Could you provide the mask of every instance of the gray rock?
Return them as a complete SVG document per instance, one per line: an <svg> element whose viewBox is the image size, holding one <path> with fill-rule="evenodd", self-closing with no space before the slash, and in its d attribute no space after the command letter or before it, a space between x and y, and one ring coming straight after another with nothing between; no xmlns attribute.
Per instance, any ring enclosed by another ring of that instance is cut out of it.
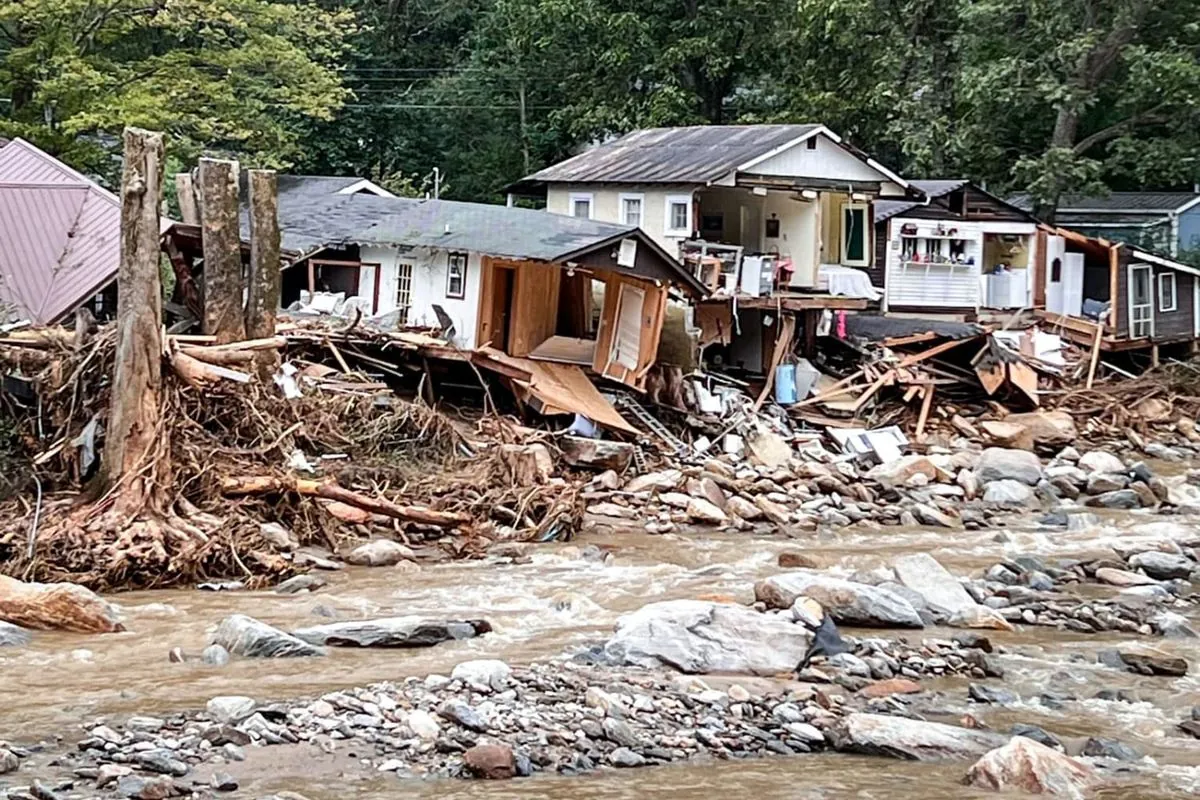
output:
<svg viewBox="0 0 1200 800"><path fill-rule="evenodd" d="M1125 473L1125 466L1119 458L1107 452L1098 450L1088 452L1079 458L1077 466L1088 474L1107 473Z"/></svg>
<svg viewBox="0 0 1200 800"><path fill-rule="evenodd" d="M160 800L184 793L177 791L173 779L168 776L157 778L148 778L132 775L128 775L119 778L117 785L117 792L120 796L134 800Z"/></svg>
<svg viewBox="0 0 1200 800"><path fill-rule="evenodd" d="M1189 668L1185 658L1156 653L1120 651L1119 657L1128 670L1145 675L1157 675L1175 677L1185 676Z"/></svg>
<svg viewBox="0 0 1200 800"><path fill-rule="evenodd" d="M177 759L170 750L151 750L140 753L136 756L136 761L142 769L154 772L181 777L187 774L190 770L187 764Z"/></svg>
<svg viewBox="0 0 1200 800"><path fill-rule="evenodd" d="M1128 488L1130 481L1126 474L1094 473L1088 477L1086 492L1091 495L1096 495Z"/></svg>
<svg viewBox="0 0 1200 800"><path fill-rule="evenodd" d="M487 731L489 726L481 714L465 702L451 699L444 702L437 709L438 715L445 719L470 730L482 733Z"/></svg>
<svg viewBox="0 0 1200 800"><path fill-rule="evenodd" d="M17 770L20 766L20 760L16 754L9 750L0 748L0 775L6 774Z"/></svg>
<svg viewBox="0 0 1200 800"><path fill-rule="evenodd" d="M245 657L263 657L267 658L325 656L324 650L274 627L246 615L236 614L228 617L221 622L213 638L213 643L223 646L229 653Z"/></svg>
<svg viewBox="0 0 1200 800"><path fill-rule="evenodd" d="M620 768L631 768L644 766L646 762L645 758L637 753L625 747L618 747L609 756L609 762L614 766Z"/></svg>
<svg viewBox="0 0 1200 800"><path fill-rule="evenodd" d="M892 564L899 583L919 593L933 612L944 617L950 617L973 608L977 605L958 580L928 553L916 553L896 558Z"/></svg>
<svg viewBox="0 0 1200 800"><path fill-rule="evenodd" d="M416 648L433 646L446 641L469 638L490 630L490 625L481 621L436 620L415 616L387 618L330 623L296 630L293 636L311 645L346 647Z"/></svg>
<svg viewBox="0 0 1200 800"><path fill-rule="evenodd" d="M1088 498L1085 504L1090 507L1096 507L1123 510L1135 509L1141 507L1141 499L1138 493L1131 489L1125 489L1105 493Z"/></svg>
<svg viewBox="0 0 1200 800"><path fill-rule="evenodd" d="M1099 757L1112 759L1120 761L1137 761L1142 757L1137 750L1117 740L1099 737L1091 737L1085 743L1081 751L1081 755L1092 757Z"/></svg>
<svg viewBox="0 0 1200 800"><path fill-rule="evenodd" d="M601 724L606 738L620 746L635 748L641 744L641 740L630 725L622 720L611 717L606 717Z"/></svg>
<svg viewBox="0 0 1200 800"><path fill-rule="evenodd" d="M452 680L459 680L472 685L488 687L494 691L500 692L505 690L512 673L511 667L503 661L494 659L481 659L458 663L451 673Z"/></svg>
<svg viewBox="0 0 1200 800"><path fill-rule="evenodd" d="M314 592L327 585L327 581L319 576L309 573L294 576L278 584L273 591L278 594L290 595L304 592L309 593Z"/></svg>
<svg viewBox="0 0 1200 800"><path fill-rule="evenodd" d="M1013 480L1034 487L1044 476L1040 460L1031 452L1023 450L997 448L993 447L984 450L974 471L980 483L985 485L997 480Z"/></svg>
<svg viewBox="0 0 1200 800"><path fill-rule="evenodd" d="M206 711L210 718L220 724L230 724L238 722L254 713L257 705L256 701L252 698L244 696L218 696L209 700L206 705Z"/></svg>
<svg viewBox="0 0 1200 800"><path fill-rule="evenodd" d="M800 570L773 576L758 582L755 586L756 599L772 608L788 609L799 596L807 596L817 601L837 623L844 625L878 627L923 628L924 624L919 614L907 600L897 594L878 587L853 582L806 570Z"/></svg>
<svg viewBox="0 0 1200 800"><path fill-rule="evenodd" d="M1013 507L1027 507L1033 505L1035 501L1035 491L1024 483L1016 480L1008 479L1002 479L990 482L986 485L982 499L987 503Z"/></svg>
<svg viewBox="0 0 1200 800"><path fill-rule="evenodd" d="M1169 638L1193 639L1198 637L1197 633L1191 626L1185 616L1174 612L1163 610L1151 617L1148 621L1160 635Z"/></svg>
<svg viewBox="0 0 1200 800"><path fill-rule="evenodd" d="M617 620L614 634L605 646L606 656L614 662L652 668L668 666L686 673L734 672L767 675L791 671L805 655L811 639L808 629L780 615L763 614L742 606L694 600L676 600L650 604Z"/></svg>
<svg viewBox="0 0 1200 800"><path fill-rule="evenodd" d="M0 621L0 647L17 646L22 646L27 644L32 640L32 636L31 632L19 626L4 621Z"/></svg>
<svg viewBox="0 0 1200 800"><path fill-rule="evenodd" d="M976 683L971 683L968 689L968 696L977 703L1005 705L1016 703L1019 699L1016 694L1008 690Z"/></svg>
<svg viewBox="0 0 1200 800"><path fill-rule="evenodd" d="M846 752L880 755L912 760L932 760L978 756L1005 744L1008 737L988 732L937 723L866 713L851 713L833 726L828 733L836 749Z"/></svg>
<svg viewBox="0 0 1200 800"><path fill-rule="evenodd" d="M1175 554L1156 551L1149 551L1136 554L1129 558L1130 566L1141 570L1151 577L1159 580L1188 579L1192 572L1197 569L1197 564L1184 556Z"/></svg>
<svg viewBox="0 0 1200 800"><path fill-rule="evenodd" d="M235 791L239 788L239 784L238 780L228 773L220 772L214 772L209 785L215 790L221 792L230 792Z"/></svg>
<svg viewBox="0 0 1200 800"><path fill-rule="evenodd" d="M1031 739L1051 748L1064 752L1065 747L1060 739L1036 725L1021 723L1014 723L1010 729L1010 733L1014 736L1020 736Z"/></svg>
<svg viewBox="0 0 1200 800"><path fill-rule="evenodd" d="M230 654L223 646L216 644L212 644L205 648L201 654L201 659L203 663L213 666L224 666L230 661Z"/></svg>
<svg viewBox="0 0 1200 800"><path fill-rule="evenodd" d="M351 564L361 566L391 566L405 560L415 561L415 555L411 549L399 543L389 539L379 539L357 547L346 556L346 561Z"/></svg>

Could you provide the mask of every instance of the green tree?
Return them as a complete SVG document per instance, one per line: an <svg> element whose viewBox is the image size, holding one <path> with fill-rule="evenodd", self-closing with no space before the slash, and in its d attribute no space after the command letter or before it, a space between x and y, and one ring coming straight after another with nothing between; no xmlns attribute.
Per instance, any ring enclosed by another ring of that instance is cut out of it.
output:
<svg viewBox="0 0 1200 800"><path fill-rule="evenodd" d="M10 0L0 5L0 92L11 99L0 120L0 133L23 136L83 169L106 173L116 168L110 152L119 145L115 137L126 124L168 131L175 154L189 159L204 149L247 155L263 165L288 166L301 149L299 120L330 118L347 97L336 69L354 20L349 12L327 12L307 2L274 0Z"/></svg>

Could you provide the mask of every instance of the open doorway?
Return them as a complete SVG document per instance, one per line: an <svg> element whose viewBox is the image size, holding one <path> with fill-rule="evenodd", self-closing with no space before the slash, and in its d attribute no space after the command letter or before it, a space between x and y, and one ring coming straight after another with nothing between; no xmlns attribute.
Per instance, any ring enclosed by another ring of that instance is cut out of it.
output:
<svg viewBox="0 0 1200 800"><path fill-rule="evenodd" d="M488 331L490 342L483 342L504 352L508 352L510 341L510 332L513 310L516 269L509 266L494 264L491 271L492 285L491 306L488 319Z"/></svg>

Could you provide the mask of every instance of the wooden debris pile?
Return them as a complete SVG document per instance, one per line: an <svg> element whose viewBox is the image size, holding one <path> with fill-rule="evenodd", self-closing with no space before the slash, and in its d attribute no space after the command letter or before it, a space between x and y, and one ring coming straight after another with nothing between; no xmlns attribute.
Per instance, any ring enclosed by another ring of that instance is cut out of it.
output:
<svg viewBox="0 0 1200 800"><path fill-rule="evenodd" d="M868 341L843 341L844 352L826 359L822 365L836 376L822 375L813 396L788 407L792 417L814 424L842 428L901 425L920 437L934 425L952 426L952 419L1041 407L1044 398L1057 391L1074 366L1069 360L1058 363L1034 355L1031 336L1017 337L1016 346L988 329L975 326L976 331L944 335L929 331Z"/></svg>

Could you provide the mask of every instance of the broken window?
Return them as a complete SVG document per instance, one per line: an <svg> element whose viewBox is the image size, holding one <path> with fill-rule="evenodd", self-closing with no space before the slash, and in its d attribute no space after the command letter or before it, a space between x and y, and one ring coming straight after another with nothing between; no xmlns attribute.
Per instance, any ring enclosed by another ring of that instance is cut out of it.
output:
<svg viewBox="0 0 1200 800"><path fill-rule="evenodd" d="M465 284L467 269L468 257L466 253L448 253L448 271L446 297L460 299L465 298Z"/></svg>

